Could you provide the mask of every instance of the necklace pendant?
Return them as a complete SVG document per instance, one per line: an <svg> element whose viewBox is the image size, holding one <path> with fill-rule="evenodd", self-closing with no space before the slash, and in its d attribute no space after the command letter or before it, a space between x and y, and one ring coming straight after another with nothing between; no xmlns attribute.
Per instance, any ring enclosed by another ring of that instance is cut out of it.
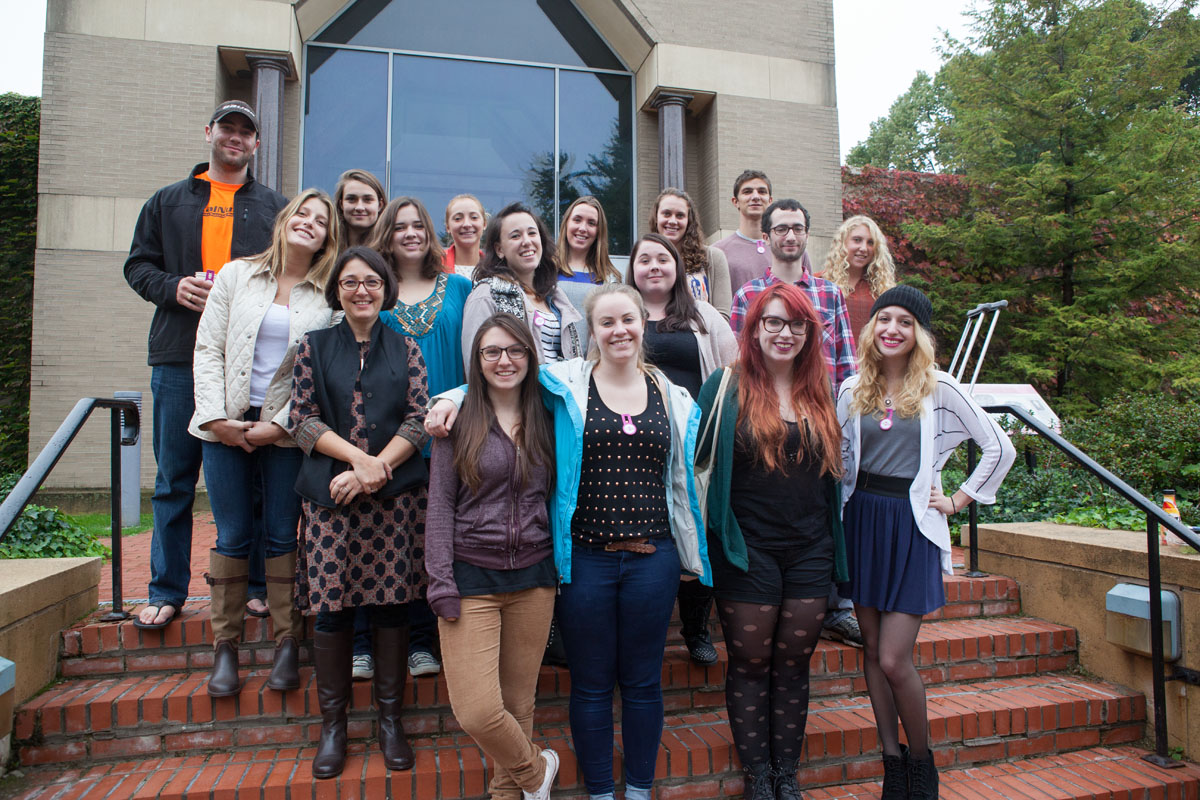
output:
<svg viewBox="0 0 1200 800"><path fill-rule="evenodd" d="M893 425L892 417L893 415L893 409L887 408L886 415L879 423L880 430L887 431L891 429Z"/></svg>
<svg viewBox="0 0 1200 800"><path fill-rule="evenodd" d="M632 436L636 434L638 430L632 419L631 415L627 414L621 414L622 428L622 432L627 435Z"/></svg>

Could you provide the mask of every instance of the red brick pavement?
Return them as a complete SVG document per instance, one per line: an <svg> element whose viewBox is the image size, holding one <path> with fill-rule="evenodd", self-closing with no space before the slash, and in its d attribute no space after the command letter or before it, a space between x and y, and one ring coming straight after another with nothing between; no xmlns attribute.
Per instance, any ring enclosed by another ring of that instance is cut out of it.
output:
<svg viewBox="0 0 1200 800"><path fill-rule="evenodd" d="M131 603L144 604L148 599L147 589L150 579L150 548L152 533L148 531L144 533L123 537L121 545L123 573L122 584L124 599L127 605ZM208 588L203 579L203 574L207 569L209 549L215 544L216 530L211 513L202 513L194 516L191 562L191 578L189 586L189 597L208 597ZM99 602L113 602L111 563L106 563L103 568L99 589Z"/></svg>

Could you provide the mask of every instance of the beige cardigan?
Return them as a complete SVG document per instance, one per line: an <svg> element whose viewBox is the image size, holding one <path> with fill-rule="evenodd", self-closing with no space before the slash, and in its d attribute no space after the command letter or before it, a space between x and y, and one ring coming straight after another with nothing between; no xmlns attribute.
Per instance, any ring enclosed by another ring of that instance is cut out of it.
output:
<svg viewBox="0 0 1200 800"><path fill-rule="evenodd" d="M194 355L195 410L188 432L205 441L219 441L214 434L200 429L201 425L220 419L241 419L250 406L250 381L258 330L277 292L277 281L265 265L247 260L236 260L223 267L216 277L198 327ZM293 379L293 365L299 339L307 331L329 327L335 320L321 289L305 279L294 287L289 296L289 344L284 358L267 388L260 419L275 422L286 429ZM292 439L286 435L276 443L282 446L294 446Z"/></svg>

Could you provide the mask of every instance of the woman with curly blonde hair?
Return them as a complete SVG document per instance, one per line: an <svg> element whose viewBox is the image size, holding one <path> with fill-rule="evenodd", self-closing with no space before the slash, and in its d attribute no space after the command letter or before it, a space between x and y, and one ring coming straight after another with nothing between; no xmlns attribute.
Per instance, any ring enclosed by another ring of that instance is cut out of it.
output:
<svg viewBox="0 0 1200 800"><path fill-rule="evenodd" d="M1004 431L949 374L936 370L930 298L911 286L899 285L881 294L870 310L869 321L859 339L859 373L841 384L836 409L842 432L842 509L849 577L849 591L863 635L864 673L879 734L884 770L882 800L937 800L938 778L929 742L925 687L912 657L923 616L945 605L943 574L952 574L949 519L974 502L991 503L1016 454ZM954 491L942 490L942 469L958 444L972 438L983 451L977 468ZM903 724L908 746L899 743L899 725Z"/></svg>
<svg viewBox="0 0 1200 800"><path fill-rule="evenodd" d="M881 294L896 285L895 268L886 237L876 222L865 215L856 215L844 221L835 233L821 276L838 285L846 299L853 333L856 340L869 319L871 306Z"/></svg>

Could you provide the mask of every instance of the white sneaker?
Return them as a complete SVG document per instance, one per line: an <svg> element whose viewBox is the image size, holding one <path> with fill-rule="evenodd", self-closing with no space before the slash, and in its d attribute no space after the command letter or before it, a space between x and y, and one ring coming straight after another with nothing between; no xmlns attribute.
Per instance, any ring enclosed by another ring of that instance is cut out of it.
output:
<svg viewBox="0 0 1200 800"><path fill-rule="evenodd" d="M522 792L523 800L549 800L552 785L559 769L560 760L555 750L546 748L542 750L540 755L546 762L545 774L542 783L536 792Z"/></svg>
<svg viewBox="0 0 1200 800"><path fill-rule="evenodd" d="M424 650L412 650L408 657L408 667L410 675L415 678L416 677L428 675L436 675L440 673L441 665L439 661L429 652Z"/></svg>
<svg viewBox="0 0 1200 800"><path fill-rule="evenodd" d="M354 655L352 661L352 676L353 680L360 681L371 680L374 675L374 666L372 654L361 654L359 655Z"/></svg>

